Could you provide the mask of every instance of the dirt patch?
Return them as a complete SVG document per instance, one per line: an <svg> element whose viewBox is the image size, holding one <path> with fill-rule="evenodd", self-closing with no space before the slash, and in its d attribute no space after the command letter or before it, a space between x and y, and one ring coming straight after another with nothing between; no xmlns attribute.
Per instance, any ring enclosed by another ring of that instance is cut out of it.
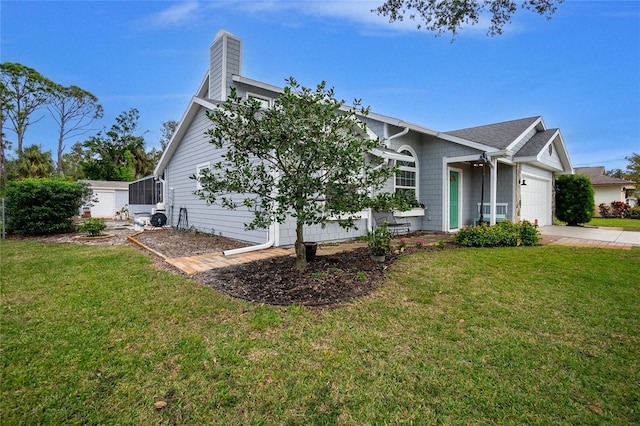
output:
<svg viewBox="0 0 640 426"><path fill-rule="evenodd" d="M247 243L209 234L186 231L157 229L159 230L149 230L135 235L135 239L141 243L170 258L174 258L200 255L208 253L213 253L247 246Z"/></svg>

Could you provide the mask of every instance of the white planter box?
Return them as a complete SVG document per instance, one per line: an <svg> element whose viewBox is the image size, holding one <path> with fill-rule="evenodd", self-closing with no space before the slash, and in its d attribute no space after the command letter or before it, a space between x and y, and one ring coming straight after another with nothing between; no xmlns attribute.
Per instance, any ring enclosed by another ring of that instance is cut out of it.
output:
<svg viewBox="0 0 640 426"><path fill-rule="evenodd" d="M394 211L393 216L396 217L415 217L424 216L426 208L423 208L419 207L417 208L412 208L411 210L405 211Z"/></svg>

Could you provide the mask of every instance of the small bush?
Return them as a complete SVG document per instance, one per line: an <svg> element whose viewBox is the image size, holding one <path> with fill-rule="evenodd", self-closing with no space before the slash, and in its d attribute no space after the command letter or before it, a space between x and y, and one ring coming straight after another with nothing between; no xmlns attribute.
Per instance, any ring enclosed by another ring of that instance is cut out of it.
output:
<svg viewBox="0 0 640 426"><path fill-rule="evenodd" d="M87 199L91 196L92 192L87 183L73 182L58 178L44 179L34 178L7 182L5 194L6 200L7 227L10 232L28 235L39 235L73 231L73 217L78 215L79 209Z"/></svg>
<svg viewBox="0 0 640 426"><path fill-rule="evenodd" d="M106 224L104 220L105 219L90 218L85 220L78 226L78 231L87 233L90 237L96 237L102 235L102 233L106 228Z"/></svg>
<svg viewBox="0 0 640 426"><path fill-rule="evenodd" d="M502 221L491 227L484 225L460 230L454 238L454 243L470 247L488 247L511 246L531 246L537 244L540 239L538 228L534 225L527 221L523 221L518 224L508 221Z"/></svg>
<svg viewBox="0 0 640 426"><path fill-rule="evenodd" d="M602 203L598 206L599 210L600 216L604 218L626 218L632 215L631 214L632 208L626 203L618 201L614 201L607 205L606 203Z"/></svg>
<svg viewBox="0 0 640 426"><path fill-rule="evenodd" d="M607 218L612 217L612 214L611 207L605 203L601 203L598 207L599 209L599 213L600 217Z"/></svg>
<svg viewBox="0 0 640 426"><path fill-rule="evenodd" d="M632 219L640 219L640 206L636 206L629 209L629 218Z"/></svg>
<svg viewBox="0 0 640 426"><path fill-rule="evenodd" d="M393 235L388 229L386 224L375 229L372 233L369 233L368 240L368 246L371 254L375 256L384 256L390 252L391 248L390 242L393 237Z"/></svg>

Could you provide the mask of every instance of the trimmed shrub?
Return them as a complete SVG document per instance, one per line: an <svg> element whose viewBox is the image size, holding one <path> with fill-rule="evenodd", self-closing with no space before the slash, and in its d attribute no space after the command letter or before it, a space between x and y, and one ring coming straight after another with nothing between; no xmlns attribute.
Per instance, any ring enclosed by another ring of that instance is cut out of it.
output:
<svg viewBox="0 0 640 426"><path fill-rule="evenodd" d="M7 228L10 232L27 235L39 235L73 231L73 217L78 215L79 209L90 197L92 192L88 184L79 182L71 182L60 178L42 179L35 178L8 182L5 190L6 202Z"/></svg>
<svg viewBox="0 0 640 426"><path fill-rule="evenodd" d="M592 219L594 211L594 192L590 179L587 175L579 174L577 175L561 175L557 177L555 187L556 193L555 197L556 205L556 215L557 219L573 226L583 223L587 223Z"/></svg>
<svg viewBox="0 0 640 426"><path fill-rule="evenodd" d="M78 226L78 231L87 233L90 237L96 237L102 235L102 233L106 228L106 224L104 219L90 218L85 220Z"/></svg>
<svg viewBox="0 0 640 426"><path fill-rule="evenodd" d="M540 241L539 231L536 226L525 220L517 224L509 221L502 221L491 227L484 225L463 229L458 232L453 240L454 243L470 247L489 247L512 246L531 246L536 244Z"/></svg>

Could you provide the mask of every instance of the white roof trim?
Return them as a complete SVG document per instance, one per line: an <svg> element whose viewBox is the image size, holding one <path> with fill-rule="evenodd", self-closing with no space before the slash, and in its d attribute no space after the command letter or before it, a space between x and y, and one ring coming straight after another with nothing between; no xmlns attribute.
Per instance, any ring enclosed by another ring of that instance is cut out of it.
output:
<svg viewBox="0 0 640 426"><path fill-rule="evenodd" d="M507 147L508 150L511 150L524 139L525 136L529 134L529 132L535 128L539 125L541 125L543 131L547 129L543 121L541 116L539 116L533 123L518 136L515 140L510 143Z"/></svg>
<svg viewBox="0 0 640 426"><path fill-rule="evenodd" d="M371 150L370 153L375 156L380 157L385 159L402 161L413 162L417 160L412 156L408 156L392 150L382 147L378 147Z"/></svg>
<svg viewBox="0 0 640 426"><path fill-rule="evenodd" d="M170 141L164 151L159 161L154 170L154 176L161 176L169 160L177 149L178 142L182 139L188 128L190 123L193 121L200 107L203 107L211 110L216 108L215 104L207 100L194 96L193 96Z"/></svg>
<svg viewBox="0 0 640 426"><path fill-rule="evenodd" d="M277 93L283 93L284 91L282 88L255 80L244 77L237 75L232 76L233 81L259 88Z"/></svg>
<svg viewBox="0 0 640 426"><path fill-rule="evenodd" d="M514 158L514 163L533 163L548 170L551 170L565 174L573 174L574 172L560 129L555 129L554 133L535 156L533 155L525 157L518 157ZM555 141L559 142L554 145L563 168L560 169L543 161L542 157L543 153L547 150L549 145L554 143Z"/></svg>
<svg viewBox="0 0 640 426"><path fill-rule="evenodd" d="M479 143L441 132L433 130L429 128L395 118L376 113L371 112L366 116L369 118L398 127L404 127L419 133L426 134L444 140L482 151L490 152L495 149L495 148Z"/></svg>

